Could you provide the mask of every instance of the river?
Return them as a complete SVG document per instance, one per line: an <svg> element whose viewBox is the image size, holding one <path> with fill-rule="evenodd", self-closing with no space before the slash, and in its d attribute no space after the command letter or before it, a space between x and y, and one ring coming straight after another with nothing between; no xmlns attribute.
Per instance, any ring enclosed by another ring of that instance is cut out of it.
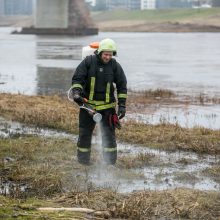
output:
<svg viewBox="0 0 220 220"><path fill-rule="evenodd" d="M116 41L118 46L118 57L115 57L121 64L124 69L128 79L128 88L134 90L142 90L155 89L159 88L172 90L176 93L180 94L185 94L194 96L204 94L211 96L220 97L220 75L219 71L220 67L220 33L138 33L102 32L95 36L78 37L62 36L9 35L12 28L0 28L0 92L18 93L31 95L44 94L56 94L65 93L71 85L71 78L74 70L81 60L81 48L94 41L99 41L104 38L110 37ZM201 121L198 125L215 128L219 128L220 126L216 121L220 115L219 106L214 106L204 110L208 116L208 122ZM213 110L215 123L211 121L209 114L213 116ZM185 111L181 113L177 112L181 115L186 115Z"/></svg>

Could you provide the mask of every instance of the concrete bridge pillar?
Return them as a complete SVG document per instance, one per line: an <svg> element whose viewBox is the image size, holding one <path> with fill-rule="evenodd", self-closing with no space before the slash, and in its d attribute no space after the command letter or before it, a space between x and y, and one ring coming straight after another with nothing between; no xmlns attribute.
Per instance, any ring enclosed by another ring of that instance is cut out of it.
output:
<svg viewBox="0 0 220 220"><path fill-rule="evenodd" d="M91 18L90 19L89 11L86 6L84 0L35 0L34 9L35 13L34 20L34 26L27 28L23 28L20 33L25 34L62 34L79 35L83 35L98 34L98 29L94 25Z"/></svg>
<svg viewBox="0 0 220 220"><path fill-rule="evenodd" d="M67 28L68 26L68 8L69 0L37 0L35 3L35 22L34 24L35 28Z"/></svg>

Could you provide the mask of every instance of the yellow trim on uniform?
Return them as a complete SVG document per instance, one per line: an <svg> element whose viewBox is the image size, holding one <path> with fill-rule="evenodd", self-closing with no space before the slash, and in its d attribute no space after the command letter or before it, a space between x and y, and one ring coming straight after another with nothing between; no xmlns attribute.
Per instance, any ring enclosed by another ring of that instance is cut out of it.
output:
<svg viewBox="0 0 220 220"><path fill-rule="evenodd" d="M90 90L89 100L93 100L94 95L95 83L95 77L91 77Z"/></svg>
<svg viewBox="0 0 220 220"><path fill-rule="evenodd" d="M88 100L88 103L94 105L101 105L106 104L104 103L106 102L102 101Z"/></svg>
<svg viewBox="0 0 220 220"><path fill-rule="evenodd" d="M77 149L81 152L86 153L91 151L91 149L89 148L82 148L78 147Z"/></svg>
<svg viewBox="0 0 220 220"><path fill-rule="evenodd" d="M127 98L127 94L126 94L120 93L122 94L118 94L118 98Z"/></svg>
<svg viewBox="0 0 220 220"><path fill-rule="evenodd" d="M110 101L110 82L108 82L106 88L106 103L109 103Z"/></svg>
<svg viewBox="0 0 220 220"><path fill-rule="evenodd" d="M104 152L113 152L117 151L117 147L113 147L115 148L104 148Z"/></svg>
<svg viewBox="0 0 220 220"><path fill-rule="evenodd" d="M73 84L71 88L78 88L83 89L82 85L80 84Z"/></svg>
<svg viewBox="0 0 220 220"><path fill-rule="evenodd" d="M92 100L94 101L88 100L88 102L94 110L103 110L111 108L115 108L116 107L116 103L115 102L113 103L107 103L103 101L98 101Z"/></svg>
<svg viewBox="0 0 220 220"><path fill-rule="evenodd" d="M108 104L95 106L94 107L95 110L100 111L98 110L103 110L111 108L115 108L116 107L116 103L112 103Z"/></svg>

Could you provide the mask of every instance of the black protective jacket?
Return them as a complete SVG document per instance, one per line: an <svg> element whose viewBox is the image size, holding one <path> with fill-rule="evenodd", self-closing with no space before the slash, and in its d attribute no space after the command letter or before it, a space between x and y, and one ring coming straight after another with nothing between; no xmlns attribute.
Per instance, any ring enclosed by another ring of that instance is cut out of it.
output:
<svg viewBox="0 0 220 220"><path fill-rule="evenodd" d="M127 94L127 82L126 77L122 68L120 64L116 60L112 58L108 64L104 64L98 55L89 55L78 65L72 78L72 88L80 90L82 96L89 100L90 103L98 103L94 105L100 105L101 103L100 101L104 102L103 104L113 103L117 101L114 95L115 86L117 90L117 95L119 104L125 105Z"/></svg>

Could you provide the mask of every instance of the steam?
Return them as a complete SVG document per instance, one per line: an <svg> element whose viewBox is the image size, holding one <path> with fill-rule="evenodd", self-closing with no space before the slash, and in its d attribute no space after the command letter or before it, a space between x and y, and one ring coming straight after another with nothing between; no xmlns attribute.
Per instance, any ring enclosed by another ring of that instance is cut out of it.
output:
<svg viewBox="0 0 220 220"><path fill-rule="evenodd" d="M115 174L116 169L118 169L111 165L107 165L104 160L103 155L103 147L102 147L105 141L102 137L102 132L103 130L102 123L97 123L97 132L95 138L94 151L95 151L97 155L96 156L97 160L94 166L93 173L92 172L93 180L94 184L99 187L104 188L113 188L118 185L119 185L118 180Z"/></svg>

